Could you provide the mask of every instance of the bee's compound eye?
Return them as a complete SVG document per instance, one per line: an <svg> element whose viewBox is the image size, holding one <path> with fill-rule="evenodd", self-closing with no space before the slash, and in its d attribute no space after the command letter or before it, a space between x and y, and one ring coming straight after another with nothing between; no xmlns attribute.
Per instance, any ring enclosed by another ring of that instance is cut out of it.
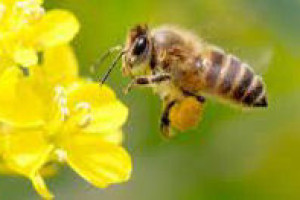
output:
<svg viewBox="0 0 300 200"><path fill-rule="evenodd" d="M140 36L142 37L138 38L133 50L133 54L137 56L141 55L146 49L147 45L147 38L144 36Z"/></svg>

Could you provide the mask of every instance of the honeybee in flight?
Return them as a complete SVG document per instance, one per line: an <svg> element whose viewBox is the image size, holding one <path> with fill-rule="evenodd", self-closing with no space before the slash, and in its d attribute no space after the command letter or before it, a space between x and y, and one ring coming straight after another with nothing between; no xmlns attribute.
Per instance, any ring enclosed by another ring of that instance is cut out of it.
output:
<svg viewBox="0 0 300 200"><path fill-rule="evenodd" d="M162 26L150 31L146 25L138 25L130 30L125 46L116 58L106 74L102 80L102 84L106 80L109 74L119 60L122 59L122 72L124 76L130 76L132 80L127 87L125 91L126 93L136 86L151 87L159 95L163 102L163 112L161 118L161 131L163 135L168 138L173 137L171 126L180 130L184 130L196 125L201 115L206 98L206 95L211 96L216 96L221 98L246 107L267 107L267 101L265 85L261 77L255 74L248 64L243 62L231 54L227 54L221 49L203 41L192 33L186 30L170 26Z"/></svg>

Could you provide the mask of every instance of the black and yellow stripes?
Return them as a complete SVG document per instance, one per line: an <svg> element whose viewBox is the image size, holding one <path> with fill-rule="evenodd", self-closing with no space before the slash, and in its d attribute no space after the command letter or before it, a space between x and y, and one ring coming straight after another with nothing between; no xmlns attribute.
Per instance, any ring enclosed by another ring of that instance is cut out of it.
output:
<svg viewBox="0 0 300 200"><path fill-rule="evenodd" d="M237 101L241 101L247 90L252 83L254 76L253 72L245 65L244 66L243 64L239 66L242 68L241 71L240 76L236 83L236 87L232 89L232 98L236 100Z"/></svg>
<svg viewBox="0 0 300 200"><path fill-rule="evenodd" d="M234 86L234 81L235 83L236 78L241 70L240 63L240 62L236 57L229 55L228 55L226 59L226 62L224 67L223 65L222 73L223 77L220 80L218 86L218 92L222 95L226 95L231 91Z"/></svg>
<svg viewBox="0 0 300 200"><path fill-rule="evenodd" d="M220 76L220 73L223 66L223 61L225 57L225 55L223 52L219 51L211 51L209 55L209 57L208 61L206 65L207 67L205 79L206 84L208 88L214 88Z"/></svg>
<svg viewBox="0 0 300 200"><path fill-rule="evenodd" d="M259 76L255 76L254 80L253 80L251 85L249 86L247 91L243 97L242 102L247 105L259 107L266 107L267 105L266 97L265 96L263 83L260 77Z"/></svg>
<svg viewBox="0 0 300 200"><path fill-rule="evenodd" d="M233 100L235 102L240 103L246 106L263 107L267 107L267 101L265 95L265 91L264 84L262 80L259 76L255 75L253 71L247 64L242 62L234 56L230 55L226 55L223 51L214 49L210 51L207 57L203 60L205 68L203 76L207 91L217 94L222 97Z"/></svg>

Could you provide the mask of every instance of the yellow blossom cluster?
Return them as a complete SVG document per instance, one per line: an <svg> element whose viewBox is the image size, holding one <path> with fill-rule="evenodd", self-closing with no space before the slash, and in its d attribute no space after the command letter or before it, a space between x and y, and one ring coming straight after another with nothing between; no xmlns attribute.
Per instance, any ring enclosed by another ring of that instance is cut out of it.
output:
<svg viewBox="0 0 300 200"><path fill-rule="evenodd" d="M69 44L79 30L79 23L71 13L63 10L53 10L45 12L42 6L42 0L0 0L0 173L18 174L29 178L38 193L45 199L52 199L53 195L48 190L42 177L53 172L52 163L60 162L66 163L83 178L95 186L102 188L114 183L124 182L129 178L131 171L131 158L121 145L122 139L122 126L127 119L128 109L116 97L113 91L106 86L101 86L97 83L83 79L78 74L78 68L76 58ZM30 74L25 74L20 68L28 70ZM42 60L38 57L42 54Z"/></svg>

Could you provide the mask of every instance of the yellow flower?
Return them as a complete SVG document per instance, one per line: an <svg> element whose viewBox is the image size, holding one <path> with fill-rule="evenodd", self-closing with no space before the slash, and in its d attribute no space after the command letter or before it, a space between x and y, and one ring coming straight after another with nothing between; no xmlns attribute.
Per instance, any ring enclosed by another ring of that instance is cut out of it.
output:
<svg viewBox="0 0 300 200"><path fill-rule="evenodd" d="M7 69L0 78L0 120L3 124L0 134L0 158L7 168L30 179L38 193L46 199L52 199L52 195L48 190L40 172L47 163L59 161L65 162L83 178L94 185L102 188L114 183L124 182L129 178L131 171L131 161L130 157L121 145L122 139L122 133L121 128L127 118L128 110L116 97L113 91L106 86L101 87L96 83L80 79L77 75L77 64L71 48L63 45L45 50L43 66L32 67L30 75L26 77L16 68Z"/></svg>
<svg viewBox="0 0 300 200"><path fill-rule="evenodd" d="M43 0L0 0L0 72L9 67L19 66L26 67L35 66L38 62L38 52L42 52L46 49L53 46L68 43L75 35L79 29L79 23L73 15L67 11L57 9L46 12L42 6Z"/></svg>

